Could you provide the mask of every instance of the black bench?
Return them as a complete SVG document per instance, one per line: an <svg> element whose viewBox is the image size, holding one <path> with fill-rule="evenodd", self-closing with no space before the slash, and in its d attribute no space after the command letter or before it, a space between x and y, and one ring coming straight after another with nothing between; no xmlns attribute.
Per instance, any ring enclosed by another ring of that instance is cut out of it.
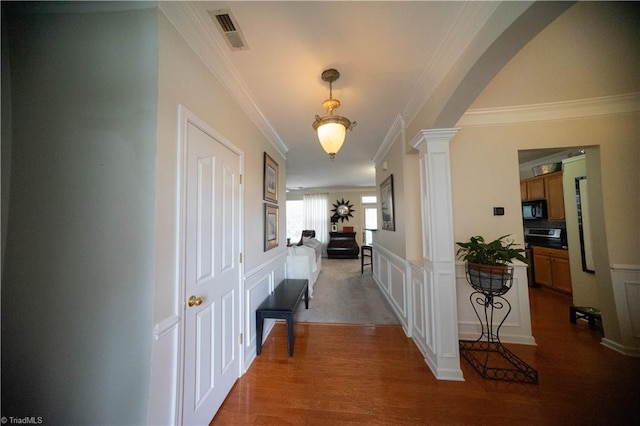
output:
<svg viewBox="0 0 640 426"><path fill-rule="evenodd" d="M265 299L256 310L256 353L260 356L262 347L264 319L284 319L287 323L288 353L289 357L293 356L294 336L294 313L303 296L305 300L305 308L308 309L308 280L304 279L285 279L275 288L274 292Z"/></svg>
<svg viewBox="0 0 640 426"><path fill-rule="evenodd" d="M602 329L602 323L601 314L600 310L595 308L590 307L574 306L570 306L570 323L576 324L577 319L587 319L589 326L593 327L597 326Z"/></svg>

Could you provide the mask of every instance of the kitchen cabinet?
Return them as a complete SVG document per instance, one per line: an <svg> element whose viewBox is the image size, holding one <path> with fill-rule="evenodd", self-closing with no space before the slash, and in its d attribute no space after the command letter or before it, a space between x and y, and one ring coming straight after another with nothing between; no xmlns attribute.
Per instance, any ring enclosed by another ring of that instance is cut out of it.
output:
<svg viewBox="0 0 640 426"><path fill-rule="evenodd" d="M565 220L565 211L563 189L563 183L562 172L550 174L544 178L547 203L548 220Z"/></svg>
<svg viewBox="0 0 640 426"><path fill-rule="evenodd" d="M568 294L572 293L570 268L568 250L550 248L537 246L533 246L533 258L534 272L536 283Z"/></svg>
<svg viewBox="0 0 640 426"><path fill-rule="evenodd" d="M547 200L547 208L548 220L565 220L565 214L563 188L562 172L557 172L523 180L520 183L521 197L521 201L538 200Z"/></svg>
<svg viewBox="0 0 640 426"><path fill-rule="evenodd" d="M545 199L545 187L544 177L541 176L528 179L521 181L521 201L536 200Z"/></svg>

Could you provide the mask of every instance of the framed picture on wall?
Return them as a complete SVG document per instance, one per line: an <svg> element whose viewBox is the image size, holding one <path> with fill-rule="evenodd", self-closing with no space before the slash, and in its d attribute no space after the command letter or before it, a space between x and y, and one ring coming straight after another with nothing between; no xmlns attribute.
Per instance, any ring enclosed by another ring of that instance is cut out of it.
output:
<svg viewBox="0 0 640 426"><path fill-rule="evenodd" d="M264 200L270 202L274 203L278 203L278 163L265 152L264 155L264 183L263 196Z"/></svg>
<svg viewBox="0 0 640 426"><path fill-rule="evenodd" d="M380 186L381 203L382 221L382 229L386 230L395 231L394 204L393 181L393 174L392 174L382 182Z"/></svg>
<svg viewBox="0 0 640 426"><path fill-rule="evenodd" d="M279 245L279 241L278 234L279 236L278 227L279 221L278 206L271 205L265 204L264 236L264 251L267 251L278 246Z"/></svg>

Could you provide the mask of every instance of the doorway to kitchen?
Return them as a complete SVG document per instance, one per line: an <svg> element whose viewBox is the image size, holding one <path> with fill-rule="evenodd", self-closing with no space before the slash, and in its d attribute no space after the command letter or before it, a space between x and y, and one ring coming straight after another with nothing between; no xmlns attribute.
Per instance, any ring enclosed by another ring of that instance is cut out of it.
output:
<svg viewBox="0 0 640 426"><path fill-rule="evenodd" d="M593 255L592 233L603 234L605 230L597 229L602 224L592 223L591 214L592 209L603 210L602 204L594 205L601 198L597 196L591 200L590 193L600 194L599 146L582 147L524 150L518 151L519 161L523 225L525 245L530 263L529 286L538 289L547 290L559 297L570 298L573 305L599 309L596 281L591 259Z"/></svg>

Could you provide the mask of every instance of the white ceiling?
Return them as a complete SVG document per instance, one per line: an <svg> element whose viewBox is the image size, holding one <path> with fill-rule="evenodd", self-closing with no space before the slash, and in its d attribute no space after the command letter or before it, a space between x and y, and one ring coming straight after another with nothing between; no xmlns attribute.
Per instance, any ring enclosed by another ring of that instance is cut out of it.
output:
<svg viewBox="0 0 640 426"><path fill-rule="evenodd" d="M375 186L374 157L396 133L390 132L399 116L407 117L407 111L417 111L428 96L452 68L460 52L471 43L478 32L496 10L498 2L427 1L393 2L362 1L350 2L324 1L315 2L267 1L250 2L246 1L214 2L202 1L190 3L210 40L214 41L224 58L227 75L231 77L268 124L269 137L286 157L287 171L286 188L306 188L360 186ZM315 115L325 115L320 103L329 96L329 85L321 80L321 72L328 68L336 68L342 76L333 85L333 94L343 105L336 113L357 122L357 127L347 135L345 143L333 162L324 153L311 126ZM247 44L247 49L232 51L208 12L219 9L229 9Z"/></svg>

